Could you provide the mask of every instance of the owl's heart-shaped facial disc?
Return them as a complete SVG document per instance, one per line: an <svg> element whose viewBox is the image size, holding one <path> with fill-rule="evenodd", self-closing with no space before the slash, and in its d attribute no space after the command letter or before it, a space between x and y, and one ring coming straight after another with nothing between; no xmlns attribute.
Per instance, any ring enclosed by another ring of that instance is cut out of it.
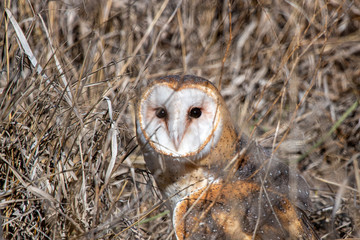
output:
<svg viewBox="0 0 360 240"><path fill-rule="evenodd" d="M180 157L192 156L200 152L204 153L210 150L212 144L214 144L218 141L221 130L221 118L219 113L217 96L205 86L196 86L177 89L167 83L159 84L153 86L145 92L139 105L140 109L139 123L144 136L151 146L157 151L163 154Z"/></svg>

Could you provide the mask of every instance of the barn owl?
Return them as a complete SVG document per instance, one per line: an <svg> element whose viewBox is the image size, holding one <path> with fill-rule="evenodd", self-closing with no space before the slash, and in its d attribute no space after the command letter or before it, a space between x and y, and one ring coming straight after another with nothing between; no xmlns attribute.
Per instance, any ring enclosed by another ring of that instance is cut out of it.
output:
<svg viewBox="0 0 360 240"><path fill-rule="evenodd" d="M174 75L152 80L139 96L136 102L136 129L138 141L141 147L147 167L155 178L156 183L171 211L175 234L178 239L319 239L304 213L309 207L309 189L305 181L296 170L292 170L286 165L278 161L255 142L248 140L246 136L240 136L235 128L224 100L219 92L211 82L203 78L191 75L179 76Z"/></svg>

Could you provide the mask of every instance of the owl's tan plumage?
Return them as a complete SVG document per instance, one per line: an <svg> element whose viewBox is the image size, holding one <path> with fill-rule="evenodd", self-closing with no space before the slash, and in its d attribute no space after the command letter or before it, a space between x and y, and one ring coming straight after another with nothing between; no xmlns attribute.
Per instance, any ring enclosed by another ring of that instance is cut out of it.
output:
<svg viewBox="0 0 360 240"><path fill-rule="evenodd" d="M138 141L143 151L145 161L165 199L169 199L168 204L173 216L173 222L177 239L318 239L304 213L309 207L309 191L305 180L295 171L290 171L288 166L277 161L260 146L250 141L244 136L238 136L222 97L214 85L205 79L189 75L183 76L169 76L153 80L139 96L136 107L136 120Z"/></svg>

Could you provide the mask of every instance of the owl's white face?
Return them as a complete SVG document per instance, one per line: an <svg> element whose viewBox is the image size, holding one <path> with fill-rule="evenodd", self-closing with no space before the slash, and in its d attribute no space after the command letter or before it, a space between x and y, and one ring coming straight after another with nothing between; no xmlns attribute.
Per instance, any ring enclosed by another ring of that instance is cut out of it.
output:
<svg viewBox="0 0 360 240"><path fill-rule="evenodd" d="M207 87L200 85L189 86L181 89L175 89L166 84L155 84L145 92L139 104L138 127L138 134L142 134L152 147L158 152L167 155L178 157L183 157L192 156L199 153L202 155L210 151L211 147L216 144L220 136L222 128L217 96Z"/></svg>

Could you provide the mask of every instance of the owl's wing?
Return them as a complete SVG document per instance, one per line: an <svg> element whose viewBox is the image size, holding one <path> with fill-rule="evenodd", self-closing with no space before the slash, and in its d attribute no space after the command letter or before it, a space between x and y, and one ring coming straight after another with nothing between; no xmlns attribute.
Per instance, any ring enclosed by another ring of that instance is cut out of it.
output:
<svg viewBox="0 0 360 240"><path fill-rule="evenodd" d="M309 199L309 190L306 181L295 171L291 171L287 165L271 158L269 153L254 143L249 143L242 139L239 143L241 149L247 148L238 158L233 170L231 177L223 176L221 180L195 192L178 203L175 208L173 218L177 239L308 239L319 239L312 227L304 211L308 210L310 204Z"/></svg>
<svg viewBox="0 0 360 240"><path fill-rule="evenodd" d="M238 157L237 162L234 167L236 168L235 177L237 180L250 181L262 186L266 189L270 189L287 198L297 207L305 212L309 211L311 206L309 186L304 178L300 174L297 169L292 169L286 164L280 161L273 155L261 146L253 142L248 141L243 137L239 142L239 149L246 149Z"/></svg>
<svg viewBox="0 0 360 240"><path fill-rule="evenodd" d="M244 181L238 180L227 183L219 183L213 184L192 194L178 203L175 208L173 219L177 239L254 239L295 239L319 239L307 219L305 214L292 205L288 199L277 193L270 190L262 190L257 184Z"/></svg>

